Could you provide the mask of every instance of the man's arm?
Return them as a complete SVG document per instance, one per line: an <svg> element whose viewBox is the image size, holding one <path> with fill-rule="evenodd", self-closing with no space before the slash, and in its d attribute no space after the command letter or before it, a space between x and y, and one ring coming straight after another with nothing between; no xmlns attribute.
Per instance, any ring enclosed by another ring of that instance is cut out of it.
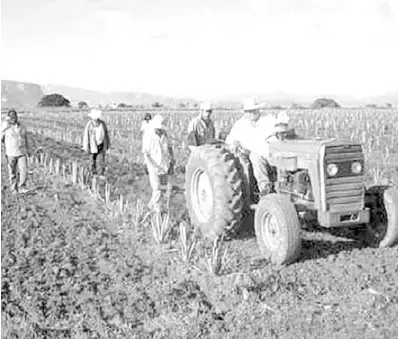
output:
<svg viewBox="0 0 398 339"><path fill-rule="evenodd" d="M198 140L197 135L196 127L194 121L191 121L189 124L188 129L188 133L187 140L188 146L198 146L199 144Z"/></svg>
<svg viewBox="0 0 398 339"><path fill-rule="evenodd" d="M216 135L216 133L215 126L213 121L211 121L210 126L210 138L215 139Z"/></svg>
<svg viewBox="0 0 398 339"><path fill-rule="evenodd" d="M27 131L24 127L24 138L26 151L29 156L31 153L31 149L29 147L28 137L27 135Z"/></svg>
<svg viewBox="0 0 398 339"><path fill-rule="evenodd" d="M110 147L110 139L108 129L106 124L103 120L102 122L104 130L105 138L105 148L107 151Z"/></svg>
<svg viewBox="0 0 398 339"><path fill-rule="evenodd" d="M233 125L230 131L225 140L226 144L233 145L240 144L239 137L239 132L236 124L234 125Z"/></svg>
<svg viewBox="0 0 398 339"><path fill-rule="evenodd" d="M9 127L9 125L7 121L6 120L3 124L2 122L1 129L1 142L4 143L5 141L5 135L6 131Z"/></svg>
<svg viewBox="0 0 398 339"><path fill-rule="evenodd" d="M156 168L160 167L156 164L151 155L151 151L153 147L152 142L153 144L153 135L150 133L145 133L143 138L142 151L144 158L148 164L149 163L152 166Z"/></svg>
<svg viewBox="0 0 398 339"><path fill-rule="evenodd" d="M89 150L90 145L89 136L89 128L90 122L88 122L85 127L83 135L82 148L84 151L88 152Z"/></svg>

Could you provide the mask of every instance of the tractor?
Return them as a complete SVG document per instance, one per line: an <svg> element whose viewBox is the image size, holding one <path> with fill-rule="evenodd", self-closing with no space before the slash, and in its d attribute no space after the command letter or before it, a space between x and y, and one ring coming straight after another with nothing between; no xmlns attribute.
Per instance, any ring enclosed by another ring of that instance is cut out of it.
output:
<svg viewBox="0 0 398 339"><path fill-rule="evenodd" d="M363 227L367 244L382 247L394 246L398 239L398 188L393 186L375 186L367 188L365 184L365 159L362 146L351 142L345 142L334 139L301 139L292 129L276 132L269 144L269 155L268 159L272 176L273 189L271 193L259 196L256 183L248 156L234 151L222 141L196 147L192 150L186 166L186 202L190 218L196 230L205 238L216 239L223 235L232 235L238 232L244 216L254 210L254 230L260 251L266 259L275 264L286 264L295 262L301 254L301 227L310 220L325 228L354 226Z"/></svg>

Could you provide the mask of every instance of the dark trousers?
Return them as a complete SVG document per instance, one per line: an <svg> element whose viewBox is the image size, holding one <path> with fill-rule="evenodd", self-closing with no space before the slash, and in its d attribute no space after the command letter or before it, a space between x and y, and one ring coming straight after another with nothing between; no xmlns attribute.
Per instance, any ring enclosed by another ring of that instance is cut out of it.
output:
<svg viewBox="0 0 398 339"><path fill-rule="evenodd" d="M98 153L92 153L91 170L93 175L94 174L98 174L103 175L105 172L105 155L106 153L104 149L104 145L102 144L97 146L98 150ZM99 158L99 174L97 171L97 158Z"/></svg>

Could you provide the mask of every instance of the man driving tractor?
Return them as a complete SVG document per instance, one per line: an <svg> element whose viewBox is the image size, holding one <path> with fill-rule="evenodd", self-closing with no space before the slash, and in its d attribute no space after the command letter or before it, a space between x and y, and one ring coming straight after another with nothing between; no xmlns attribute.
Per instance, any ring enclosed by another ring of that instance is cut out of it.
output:
<svg viewBox="0 0 398 339"><path fill-rule="evenodd" d="M273 134L274 120L273 116L266 116L261 119L263 123L260 125L268 128L260 128L259 124L260 114L260 108L264 107L265 103L258 103L254 97L243 101L243 108L244 114L240 119L236 121L226 139L226 144L232 146L235 152L238 151L248 154L250 160L252 165L254 177L256 179L260 195L265 195L273 191L273 186L270 177L270 167L266 159L269 154L269 143L265 140ZM271 124L265 123L265 119L270 119Z"/></svg>

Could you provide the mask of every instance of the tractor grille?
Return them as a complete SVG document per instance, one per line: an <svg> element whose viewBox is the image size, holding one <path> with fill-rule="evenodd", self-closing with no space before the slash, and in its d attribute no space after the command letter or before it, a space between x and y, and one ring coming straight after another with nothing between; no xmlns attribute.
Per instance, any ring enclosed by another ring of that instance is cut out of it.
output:
<svg viewBox="0 0 398 339"><path fill-rule="evenodd" d="M348 146L337 146L327 147L325 150L325 193L327 209L332 212L351 212L361 210L364 208L364 195L365 191L364 178L364 158L361 145L350 145ZM337 175L330 177L326 172L326 166L331 163L336 164L339 168ZM351 166L353 162L360 162L362 165L362 173L358 174L353 174L351 170Z"/></svg>

